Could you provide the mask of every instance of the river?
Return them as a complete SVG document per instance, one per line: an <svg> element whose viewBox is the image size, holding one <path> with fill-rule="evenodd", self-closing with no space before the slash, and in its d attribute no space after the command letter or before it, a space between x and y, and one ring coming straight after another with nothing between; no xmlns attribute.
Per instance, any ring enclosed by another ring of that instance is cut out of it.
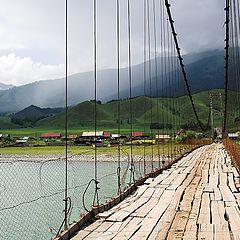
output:
<svg viewBox="0 0 240 240"><path fill-rule="evenodd" d="M34 240L49 239L55 235L61 225L64 218L64 202L65 170L65 162L62 160L49 160L49 159L38 161L29 159L28 161L24 161L4 160L0 161L0 239L22 240L29 239ZM76 161L69 161L68 168L68 195L71 199L70 223L76 220L84 210L82 200L83 193L88 183L94 176L94 162ZM97 169L100 190L98 191L101 204L117 194L117 162L98 162ZM125 160L121 164L121 171L122 187L128 183L130 174L129 167ZM85 196L86 207L90 209L93 199L94 185L91 184ZM138 161L135 167L135 173L137 179L143 170L143 166L142 161ZM150 169L150 163L147 168Z"/></svg>

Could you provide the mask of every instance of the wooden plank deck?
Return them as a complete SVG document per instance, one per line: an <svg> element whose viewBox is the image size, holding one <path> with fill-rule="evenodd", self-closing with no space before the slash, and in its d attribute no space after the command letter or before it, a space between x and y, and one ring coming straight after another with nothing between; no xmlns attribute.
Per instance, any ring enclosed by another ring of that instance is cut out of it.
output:
<svg viewBox="0 0 240 240"><path fill-rule="evenodd" d="M99 219L91 225L80 231L72 240L86 239L111 240L121 240L130 239L132 240L145 239L151 240L156 239L212 239L221 240L240 239L240 196L239 181L240 177L236 168L231 164L231 160L225 151L222 144L214 144L202 147L184 157L170 168L154 179L151 179L138 189L135 194L129 197L115 207L108 211L100 214Z"/></svg>

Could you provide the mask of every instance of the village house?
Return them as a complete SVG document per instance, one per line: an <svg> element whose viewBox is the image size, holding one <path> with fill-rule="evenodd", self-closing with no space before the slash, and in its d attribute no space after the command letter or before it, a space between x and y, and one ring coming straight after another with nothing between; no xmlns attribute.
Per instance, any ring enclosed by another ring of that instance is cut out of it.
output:
<svg viewBox="0 0 240 240"><path fill-rule="evenodd" d="M155 136L155 140L159 142L166 142L170 141L171 138L170 135L166 134L158 134Z"/></svg>
<svg viewBox="0 0 240 240"><path fill-rule="evenodd" d="M78 138L78 136L76 135L69 135L68 138L68 140L77 140Z"/></svg>
<svg viewBox="0 0 240 240"><path fill-rule="evenodd" d="M30 138L27 136L28 137L23 137L15 140L15 143L20 146L28 146L28 142Z"/></svg>
<svg viewBox="0 0 240 240"><path fill-rule="evenodd" d="M186 130L184 129L180 129L176 132L176 136L179 136L186 135Z"/></svg>
<svg viewBox="0 0 240 240"><path fill-rule="evenodd" d="M98 137L96 138L100 137L103 137L104 133L103 131L95 131L97 132L91 131L93 132L90 131L88 132L83 132L81 136L83 138L93 138Z"/></svg>
<svg viewBox="0 0 240 240"><path fill-rule="evenodd" d="M94 132L95 131L91 132L83 132L81 137L86 139L86 138L90 139L94 139L97 138L99 140L103 140L112 138L111 137L111 133L109 132L100 131Z"/></svg>
<svg viewBox="0 0 240 240"><path fill-rule="evenodd" d="M62 137L61 133L43 133L42 135L41 133L41 138L48 139L60 139Z"/></svg>
<svg viewBox="0 0 240 240"><path fill-rule="evenodd" d="M143 132L137 131L133 132L132 131L129 135L131 136L133 140L140 140L145 138L143 137L145 137Z"/></svg>
<svg viewBox="0 0 240 240"><path fill-rule="evenodd" d="M121 138L121 134L112 134L111 138L113 139L117 139Z"/></svg>
<svg viewBox="0 0 240 240"><path fill-rule="evenodd" d="M239 135L237 134L239 133L228 133L228 138L232 140L237 140Z"/></svg>
<svg viewBox="0 0 240 240"><path fill-rule="evenodd" d="M10 139L10 135L8 134L0 134L0 140L6 139Z"/></svg>

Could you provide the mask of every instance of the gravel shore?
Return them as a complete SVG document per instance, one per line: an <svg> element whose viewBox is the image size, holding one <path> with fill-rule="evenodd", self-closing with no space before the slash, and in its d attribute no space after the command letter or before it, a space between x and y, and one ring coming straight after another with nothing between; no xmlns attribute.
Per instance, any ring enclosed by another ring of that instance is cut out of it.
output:
<svg viewBox="0 0 240 240"><path fill-rule="evenodd" d="M25 162L29 161L33 162L52 161L65 161L65 155L57 154L59 155L54 155L50 154L46 155L32 155L28 154L24 155L8 154L0 154L0 161L9 161L13 162L16 161ZM94 159L94 155L90 155L81 154L77 155L68 155L69 162L70 161L79 161L92 162L96 159ZM117 162L118 160L118 155L100 154L102 155L97 155L97 161L100 162ZM134 155L133 158L134 161L143 161L143 156L138 155ZM126 155L121 155L120 161L128 161L128 156ZM146 156L145 160L147 161L151 161L151 160L150 156ZM158 161L158 157L154 157L153 161ZM160 159L163 160L163 157ZM167 160L165 157L165 161Z"/></svg>

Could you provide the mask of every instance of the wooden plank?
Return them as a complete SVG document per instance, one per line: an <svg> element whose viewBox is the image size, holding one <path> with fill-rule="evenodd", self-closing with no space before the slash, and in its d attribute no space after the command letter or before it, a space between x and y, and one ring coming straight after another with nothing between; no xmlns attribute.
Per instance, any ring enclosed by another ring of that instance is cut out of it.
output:
<svg viewBox="0 0 240 240"><path fill-rule="evenodd" d="M157 188L153 195L152 194L151 201L149 201L138 209L133 213L132 212L131 216L136 217L144 218L157 204L161 196L164 191L164 189L162 188Z"/></svg>
<svg viewBox="0 0 240 240"><path fill-rule="evenodd" d="M194 198L192 200L191 204L192 206L190 211L189 214L184 231L181 235L181 238L184 239L196 239L197 237L197 219L201 202L201 198L203 190L203 187L200 187L202 182L200 181L201 177L201 170L200 172L194 180L197 181L198 185L196 185L196 189L194 194ZM188 208L190 207L189 205Z"/></svg>
<svg viewBox="0 0 240 240"><path fill-rule="evenodd" d="M212 223L218 225L228 224L227 223L227 221L226 221L224 216L225 212L225 208L224 203L223 201L211 201L211 207Z"/></svg>
<svg viewBox="0 0 240 240"><path fill-rule="evenodd" d="M182 183L186 178L187 176L188 175L184 173L183 175L183 173L181 174L182 173L178 174L174 180L170 185L170 186L165 189L170 190L176 190Z"/></svg>
<svg viewBox="0 0 240 240"><path fill-rule="evenodd" d="M209 164L205 164L205 166L202 172L202 182L204 185L208 183L209 179L207 178L209 178L208 173L209 168Z"/></svg>
<svg viewBox="0 0 240 240"><path fill-rule="evenodd" d="M155 187L161 183L168 175L169 177L170 172L163 172L163 173L156 177L154 181L148 186L150 187Z"/></svg>
<svg viewBox="0 0 240 240"><path fill-rule="evenodd" d="M176 177L180 171L180 169L177 169L175 170L168 176L160 183L160 186L168 185L172 184L171 183Z"/></svg>
<svg viewBox="0 0 240 240"><path fill-rule="evenodd" d="M97 239L99 237L111 227L114 223L110 222L108 222L104 221L101 225L88 235L85 239Z"/></svg>
<svg viewBox="0 0 240 240"><path fill-rule="evenodd" d="M214 240L213 228L213 224L209 224L211 223L207 224L201 223L200 225L199 223L198 235L198 239L205 240L203 239L210 240Z"/></svg>
<svg viewBox="0 0 240 240"><path fill-rule="evenodd" d="M233 194L229 188L228 186L220 185L219 187L221 194L223 198L223 201L228 202L235 202L236 200Z"/></svg>
<svg viewBox="0 0 240 240"><path fill-rule="evenodd" d="M103 218L104 219L110 217L110 216L124 208L125 208L131 205L131 203L138 200L144 193L149 187L148 185L141 185L143 186L139 186L135 193L134 193L130 196L125 199L117 205L112 208L109 210L102 213L99 213L97 217L99 218Z"/></svg>
<svg viewBox="0 0 240 240"><path fill-rule="evenodd" d="M189 218L186 226L185 233L184 231L182 239L187 240L193 240L197 239L197 229L198 231L197 223L196 219L192 218Z"/></svg>
<svg viewBox="0 0 240 240"><path fill-rule="evenodd" d="M231 240L230 232L228 227L228 223L223 223L225 224L215 224L213 225L214 229L213 227L214 239L217 240Z"/></svg>
<svg viewBox="0 0 240 240"><path fill-rule="evenodd" d="M102 220L98 220L96 221L82 230L80 230L76 236L71 239L73 240L81 240L85 238L86 237L100 226L103 222Z"/></svg>
<svg viewBox="0 0 240 240"><path fill-rule="evenodd" d="M174 195L171 202L169 206L156 224L156 225L148 235L148 240L156 240L154 239L162 240L164 239L165 240L168 233L168 229L169 229L173 220L177 210L176 210L178 206L181 199L182 193L182 192L184 189L184 187L180 187Z"/></svg>
<svg viewBox="0 0 240 240"><path fill-rule="evenodd" d="M218 185L222 186L226 186L228 181L228 178L227 173L221 172L220 173L220 184Z"/></svg>
<svg viewBox="0 0 240 240"><path fill-rule="evenodd" d="M238 171L234 166L232 169L233 175L234 173L234 178L239 178L240 176Z"/></svg>
<svg viewBox="0 0 240 240"><path fill-rule="evenodd" d="M148 188L140 198L133 202L128 206L120 210L112 215L105 220L107 221L114 222L118 222L118 221L122 222L123 221L134 212L147 202L148 202L151 197L153 194L155 190L154 188Z"/></svg>
<svg viewBox="0 0 240 240"><path fill-rule="evenodd" d="M165 190L162 195L158 203L149 213L143 220L141 224L141 228L133 235L131 239L133 240L146 239L151 233L155 227L161 217L168 207L170 203L169 199L173 199L172 198L174 195L175 191L171 190Z"/></svg>
<svg viewBox="0 0 240 240"><path fill-rule="evenodd" d="M154 178L149 178L143 183L147 185L148 185L152 183L154 180Z"/></svg>
<svg viewBox="0 0 240 240"><path fill-rule="evenodd" d="M234 176L233 173L229 172L231 173L228 173L228 185L232 193L238 192L238 190L236 188L235 183L233 177Z"/></svg>
<svg viewBox="0 0 240 240"><path fill-rule="evenodd" d="M240 208L240 193L235 193L234 195L236 199L238 205Z"/></svg>
<svg viewBox="0 0 240 240"><path fill-rule="evenodd" d="M104 232L96 239L101 240L110 240L114 237L128 225L132 219L133 218L128 218L126 221L122 222L118 222L114 223L111 227L107 229L108 230Z"/></svg>
<svg viewBox="0 0 240 240"><path fill-rule="evenodd" d="M142 218L140 218L134 217L120 232L111 239L116 240L130 239L133 234L134 236L134 233L138 231L141 226Z"/></svg>
<svg viewBox="0 0 240 240"><path fill-rule="evenodd" d="M223 200L222 199L222 196L220 191L219 188L215 187L217 188L214 188L214 200L219 201Z"/></svg>
<svg viewBox="0 0 240 240"><path fill-rule="evenodd" d="M226 213L228 217L228 221L230 225L231 231L233 235L234 239L240 239L240 217L238 212L236 208L237 207L226 207Z"/></svg>
<svg viewBox="0 0 240 240"><path fill-rule="evenodd" d="M199 216L197 222L199 224L205 224L202 226L206 227L206 224L210 224L210 200L209 193L203 193L202 195L201 208L200 206Z"/></svg>

